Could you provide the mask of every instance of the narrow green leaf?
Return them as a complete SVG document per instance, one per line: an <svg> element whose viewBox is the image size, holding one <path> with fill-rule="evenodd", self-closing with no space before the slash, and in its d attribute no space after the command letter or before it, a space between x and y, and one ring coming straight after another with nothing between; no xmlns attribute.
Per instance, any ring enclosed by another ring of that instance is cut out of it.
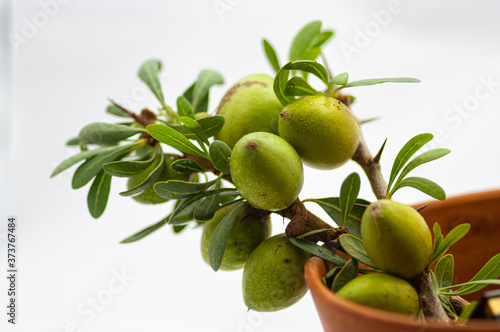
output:
<svg viewBox="0 0 500 332"><path fill-rule="evenodd" d="M440 293L439 296L438 296L441 303L446 312L447 312L453 316L454 318L458 317L455 310L453 306L449 300L449 297Z"/></svg>
<svg viewBox="0 0 500 332"><path fill-rule="evenodd" d="M126 117L130 118L131 116L125 112L119 107L113 104L107 107L106 112L113 115L120 117Z"/></svg>
<svg viewBox="0 0 500 332"><path fill-rule="evenodd" d="M410 172L417 167L421 165L440 158L452 152L448 149L440 148L438 149L433 149L425 152L417 156L406 165L402 171L396 183L399 182Z"/></svg>
<svg viewBox="0 0 500 332"><path fill-rule="evenodd" d="M178 234L182 232L188 225L186 224L182 225L173 225L173 232L176 234Z"/></svg>
<svg viewBox="0 0 500 332"><path fill-rule="evenodd" d="M312 40L310 46L310 48L318 48L320 47L330 40L331 36L332 38L334 34L334 31L329 30L325 30L316 35Z"/></svg>
<svg viewBox="0 0 500 332"><path fill-rule="evenodd" d="M353 208L358 196L360 188L360 178L358 174L354 172L349 175L344 181L341 187L339 202L343 217L342 228L344 228L347 218Z"/></svg>
<svg viewBox="0 0 500 332"><path fill-rule="evenodd" d="M273 89L277 98L281 102L283 106L285 106L289 103L294 100L292 97L288 97L284 92L287 82L288 82L290 70L289 71L288 66L293 62L289 62L283 66L278 72L275 77L273 85Z"/></svg>
<svg viewBox="0 0 500 332"><path fill-rule="evenodd" d="M212 162L217 169L221 172L225 174L230 174L229 160L231 156L231 148L225 143L216 139L210 146L209 151Z"/></svg>
<svg viewBox="0 0 500 332"><path fill-rule="evenodd" d="M117 160L128 154L137 148L143 143L140 142L131 143L131 144L115 147L109 152L96 155L90 158L78 167L73 176L72 181L72 188L76 189L80 188L84 186L95 176L102 170L102 166L107 163L113 161Z"/></svg>
<svg viewBox="0 0 500 332"><path fill-rule="evenodd" d="M197 205L197 201L192 201L192 202L184 206L182 210L178 211L177 212L170 222L170 224L174 225L178 225L185 224L190 221L194 221L194 209L195 209ZM186 202L187 199L181 199L176 201L176 203L174 207L174 211Z"/></svg>
<svg viewBox="0 0 500 332"><path fill-rule="evenodd" d="M459 316L458 322L462 323L463 322L471 318L471 317L479 303L477 302L479 301L472 301L471 303L464 308L463 309Z"/></svg>
<svg viewBox="0 0 500 332"><path fill-rule="evenodd" d="M181 115L180 119L183 124L195 134L197 140L201 141L209 146L210 144L206 135L204 131L199 123L193 119L188 117L182 117Z"/></svg>
<svg viewBox="0 0 500 332"><path fill-rule="evenodd" d="M441 294L446 295L450 295L461 296L473 293L478 291L489 285L500 285L500 279L484 279L482 280L472 280L468 282L454 285L449 287L445 287L441 289ZM445 291L448 289L454 288L457 287L463 287L458 290L454 291Z"/></svg>
<svg viewBox="0 0 500 332"><path fill-rule="evenodd" d="M164 198L173 199L187 198L188 197L201 192L209 188L218 182L219 178L213 180L205 183L190 182L179 180L169 180L165 182L161 181L155 184L154 188L158 195Z"/></svg>
<svg viewBox="0 0 500 332"><path fill-rule="evenodd" d="M219 268L222 261L226 245L228 235L234 223L239 212L244 208L245 204L246 203L242 202L235 205L233 209L227 214L217 226L210 240L208 251L208 256L210 264L214 271L218 271Z"/></svg>
<svg viewBox="0 0 500 332"><path fill-rule="evenodd" d="M174 161L170 166L171 169L177 171L177 172L194 173L207 171L204 168L199 165L196 161L189 159L181 159Z"/></svg>
<svg viewBox="0 0 500 332"><path fill-rule="evenodd" d="M142 65L138 73L139 78L147 85L161 104L165 110L167 107L162 90L161 84L159 78L159 73L161 70L161 62L158 60L148 60Z"/></svg>
<svg viewBox="0 0 500 332"><path fill-rule="evenodd" d="M126 238L119 243L130 243L135 242L149 235L162 227L167 224L168 219L170 215L156 223L147 227L144 229Z"/></svg>
<svg viewBox="0 0 500 332"><path fill-rule="evenodd" d="M431 260L431 264L445 254L450 247L457 242L467 234L470 229L470 224L466 223L457 226L453 228L441 242L438 247L434 248L433 255Z"/></svg>
<svg viewBox="0 0 500 332"><path fill-rule="evenodd" d="M220 194L219 193L206 197L201 200L194 210L193 215L195 220L204 221L212 219L215 213L219 209L220 203Z"/></svg>
<svg viewBox="0 0 500 332"><path fill-rule="evenodd" d="M336 293L346 284L358 276L358 272L359 264L358 260L351 258L346 263L341 269L335 278L332 285L332 291Z"/></svg>
<svg viewBox="0 0 500 332"><path fill-rule="evenodd" d="M218 133L222 128L223 127L225 122L225 118L221 115L214 115L207 117L196 120L201 126L207 137L211 137Z"/></svg>
<svg viewBox="0 0 500 332"><path fill-rule="evenodd" d="M115 143L137 134L146 132L145 128L136 127L132 127L108 123L102 123L98 122L96 123L92 123L84 127L79 133L78 138L82 144L104 144Z"/></svg>
<svg viewBox="0 0 500 332"><path fill-rule="evenodd" d="M204 98L208 94L211 87L216 84L223 84L224 80L221 75L217 72L212 70L202 70L199 75L193 89L192 96L191 104L193 109L196 110L198 106L202 103Z"/></svg>
<svg viewBox="0 0 500 332"><path fill-rule="evenodd" d="M398 190L404 187L412 187L419 190L432 197L439 200L445 200L446 196L445 191L436 183L428 179L420 177L408 177L403 180L397 183L391 191L391 196Z"/></svg>
<svg viewBox="0 0 500 332"><path fill-rule="evenodd" d="M276 73L280 70L280 66L278 58L274 49L272 45L265 39L263 39L263 47L268 60L272 67Z"/></svg>
<svg viewBox="0 0 500 332"><path fill-rule="evenodd" d="M313 61L317 59L321 53L321 49L318 47L313 47L315 48L310 48L308 49L301 55L300 60L308 60ZM307 76L303 78L307 79Z"/></svg>
<svg viewBox="0 0 500 332"><path fill-rule="evenodd" d="M105 172L112 176L121 177L130 177L140 173L144 171L149 166L154 162L156 154L152 154L150 158L146 160L136 160L116 161L107 163L102 166Z"/></svg>
<svg viewBox="0 0 500 332"><path fill-rule="evenodd" d="M330 262L340 267L344 266L346 262L343 258L331 251L325 248L320 246L313 242L303 239L289 238L292 243L298 247L314 255Z"/></svg>
<svg viewBox="0 0 500 332"><path fill-rule="evenodd" d="M429 270L431 274L432 279L431 282L431 288L432 290L435 295L439 295L440 293L440 289L438 281L436 276L432 270Z"/></svg>
<svg viewBox="0 0 500 332"><path fill-rule="evenodd" d="M109 147L103 147L95 149L89 150L84 151L78 154L74 155L69 158L65 160L55 168L50 177L53 177L64 171L74 165L85 159L88 159L94 156L102 154L107 154L110 152L120 148L121 147L115 146Z"/></svg>
<svg viewBox="0 0 500 332"><path fill-rule="evenodd" d="M291 46L290 53L290 61L299 60L303 52L307 50L316 36L320 33L321 27L321 21L313 21L305 26L298 32L293 41Z"/></svg>
<svg viewBox="0 0 500 332"><path fill-rule="evenodd" d="M88 193L87 199L87 203L89 211L93 218L97 219L102 215L105 210L107 203L110 191L111 181L112 177L108 174L103 171L100 171L95 178L90 189Z"/></svg>
<svg viewBox="0 0 500 332"><path fill-rule="evenodd" d="M209 97L209 93L208 92L205 96L195 109L193 107L193 113L207 112L208 110ZM196 83L196 80L183 94L183 95L191 104L192 106L194 87Z"/></svg>
<svg viewBox="0 0 500 332"><path fill-rule="evenodd" d="M431 263L438 259L439 257L440 256L436 257L437 253L438 254L437 252L441 243L443 240L444 239L442 234L441 231L440 225L438 223L434 223L433 228L434 237L433 252L432 256Z"/></svg>
<svg viewBox="0 0 500 332"><path fill-rule="evenodd" d="M344 234L339 237L340 244L347 254L363 263L368 266L373 267L371 268L376 268L375 264L372 261L369 257L364 247L363 242L360 238L350 234Z"/></svg>
<svg viewBox="0 0 500 332"><path fill-rule="evenodd" d="M184 117L188 117L192 119L195 119L193 110L191 105L187 98L183 96L179 96L177 99L177 108L179 116Z"/></svg>
<svg viewBox="0 0 500 332"><path fill-rule="evenodd" d="M300 77L295 77L291 78L286 84L284 91L285 94L289 96L298 96L313 95L317 93L317 91L308 84L307 81Z"/></svg>
<svg viewBox="0 0 500 332"><path fill-rule="evenodd" d="M454 264L454 260L453 255L447 254L440 259L436 265L434 272L438 283L439 287L446 287L451 286L453 280Z"/></svg>
<svg viewBox="0 0 500 332"><path fill-rule="evenodd" d="M285 65L284 67L289 70L299 70L307 72L312 74L316 76L320 79L328 86L328 74L324 66L319 63L315 61L307 60L298 60Z"/></svg>
<svg viewBox="0 0 500 332"><path fill-rule="evenodd" d="M330 84L335 84L341 86L346 85L348 81L349 77L349 73L345 72L335 76L330 82Z"/></svg>
<svg viewBox="0 0 500 332"><path fill-rule="evenodd" d="M68 146L77 146L81 144L80 140L79 139L75 137L76 138L73 138L67 141L66 144Z"/></svg>
<svg viewBox="0 0 500 332"><path fill-rule="evenodd" d="M124 197L128 197L135 196L140 194L153 185L158 179L160 175L163 171L165 166L165 159L164 155L160 149L156 154L154 162L143 171L144 175L141 176L142 172L138 175L145 179L137 186L126 191L120 192L119 195Z"/></svg>
<svg viewBox="0 0 500 332"><path fill-rule="evenodd" d="M174 129L173 129L168 126L160 124L155 124L147 126L148 133L152 136L157 140L174 148L182 152L188 153L197 156L205 158L210 158L207 155L192 143L184 136L180 133Z"/></svg>
<svg viewBox="0 0 500 332"><path fill-rule="evenodd" d="M422 82L419 79L407 77L399 77L397 78L389 78L369 79L365 79L356 81L352 81L347 84L336 89L337 91L342 89L351 87L368 86L384 83L418 83Z"/></svg>

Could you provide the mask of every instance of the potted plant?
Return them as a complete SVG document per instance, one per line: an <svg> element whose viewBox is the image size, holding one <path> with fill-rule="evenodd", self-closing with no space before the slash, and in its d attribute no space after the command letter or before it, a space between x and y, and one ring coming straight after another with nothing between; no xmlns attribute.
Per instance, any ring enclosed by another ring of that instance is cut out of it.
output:
<svg viewBox="0 0 500 332"><path fill-rule="evenodd" d="M111 100L106 112L122 118L118 123L93 123L86 126L66 144L77 147L82 151L61 163L53 172L54 176L83 161L73 174L72 187L77 190L92 181L87 199L90 214L98 219L105 210L113 177L127 177L127 189L119 194L145 204L158 204L175 199L174 209L162 220L124 239L121 243L133 243L169 224L176 233L184 232L188 223L203 227L201 248L204 259L215 271L243 268L243 298L250 310L274 311L286 308L300 300L307 290L303 266L308 259L306 277L314 297L327 289L317 282L323 277L333 300L342 297L361 304L391 311L403 311L410 325L423 319L436 320L443 326L453 321L466 320L472 314L474 305L457 296L481 289L488 284L498 284L500 255L496 252L473 279L463 284L452 283L453 259L447 250L468 232L470 225L463 223L450 230L432 223L435 240L421 215L433 209L421 206L416 209L391 199L394 193L405 186L415 188L438 200L446 200L445 192L438 184L426 178L407 176L418 166L440 158L449 153L448 149L431 149L411 159L434 136L426 133L410 138L395 158L389 181L385 180L380 171L380 161L386 142L373 157L360 130L365 121L358 120L349 108L355 97L344 93L345 89L384 83L418 83L418 79L408 77L352 80L347 73L333 74L326 64L315 61L321 54L321 48L333 35L332 31L321 29L321 22L315 21L302 28L292 43L289 62L281 66L272 45L264 38L263 47L276 75L252 74L233 84L222 99L215 114L207 114L210 87L223 83L222 75L212 70L203 70L195 81L176 101L175 107L168 105L163 94L159 77L161 61L147 60L137 73L162 105L157 112L145 108L138 114ZM298 199L304 181L303 165L324 171L338 168L351 159L361 166L378 201L372 202L359 198L360 176L354 172L345 179L337 197ZM285 233L272 236L269 217L273 212L290 220ZM319 204L332 219L329 224L306 209L305 201ZM316 89L307 81L313 75L325 86ZM387 293L368 293L369 289L378 290L380 284L386 285ZM336 265L327 272L321 268L323 261ZM164 153L164 144L176 150L176 154Z"/></svg>

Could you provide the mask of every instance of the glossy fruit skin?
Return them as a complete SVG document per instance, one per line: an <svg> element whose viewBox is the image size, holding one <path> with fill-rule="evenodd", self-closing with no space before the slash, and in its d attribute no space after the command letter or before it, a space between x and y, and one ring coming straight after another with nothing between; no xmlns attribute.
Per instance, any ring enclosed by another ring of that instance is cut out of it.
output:
<svg viewBox="0 0 500 332"><path fill-rule="evenodd" d="M247 307L252 310L265 312L282 310L292 305L301 299L307 293L307 287L304 280L304 264L311 255L292 244L285 234L278 234L266 240L259 245L250 256L244 268L242 285L244 301Z"/></svg>
<svg viewBox="0 0 500 332"><path fill-rule="evenodd" d="M278 136L264 132L256 132L244 136L235 146L232 152L230 163L231 174L234 184L242 196L254 207L262 210L275 211L284 209L293 204L301 190L303 183L303 168L300 158L291 145Z"/></svg>
<svg viewBox="0 0 500 332"><path fill-rule="evenodd" d="M302 159L305 165L318 169L332 169L340 167L352 158L358 146L360 137L359 126L356 119L348 107L336 99L322 95L314 95L300 98L285 106L281 112L278 124L280 136L290 143L296 150Z"/></svg>
<svg viewBox="0 0 500 332"><path fill-rule="evenodd" d="M193 174L191 173L183 173L177 172L171 169L170 166L177 158L177 156L170 154L164 154L165 159L164 166L162 173L158 177L157 181L166 181L172 179L188 181L192 180ZM136 201L143 204L157 204L166 202L170 199L166 199L156 194L152 185L140 194L132 197ZM147 176L155 166L154 162L153 164L148 167L145 172L139 174L134 176L130 177L127 182L127 187L129 190L137 186L143 182Z"/></svg>
<svg viewBox="0 0 500 332"><path fill-rule="evenodd" d="M385 272L407 279L414 278L424 270L429 263L432 251L432 240L429 228L421 215L414 209L408 205L385 199L370 204L363 214L361 224L361 234L365 248L370 258L378 268Z"/></svg>
<svg viewBox="0 0 500 332"><path fill-rule="evenodd" d="M233 85L226 93L222 99L217 110L217 114L223 115L225 119L225 123L220 132L215 135L215 138L224 142L231 148L245 135L254 132L269 132L278 135L278 121L279 115L282 109L282 105L276 97L273 90L273 78L264 74L253 74L242 79Z"/></svg>
<svg viewBox="0 0 500 332"><path fill-rule="evenodd" d="M337 293L337 295L357 303L368 306L384 310L402 313L412 315L416 315L419 310L419 301L417 292L408 282L398 277L383 273L374 273L360 276L352 280L342 287Z"/></svg>
<svg viewBox="0 0 500 332"><path fill-rule="evenodd" d="M264 219L255 215L251 215L242 220L246 216L245 207L238 214L235 222L232 227L227 239L224 255L219 269L224 270L235 270L243 268L248 258L257 246L271 235L271 224L269 217ZM201 246L202 256L205 262L209 265L208 251L210 240L215 229L225 216L234 208L234 203L218 210L212 219L208 221L203 225L203 229L201 241Z"/></svg>

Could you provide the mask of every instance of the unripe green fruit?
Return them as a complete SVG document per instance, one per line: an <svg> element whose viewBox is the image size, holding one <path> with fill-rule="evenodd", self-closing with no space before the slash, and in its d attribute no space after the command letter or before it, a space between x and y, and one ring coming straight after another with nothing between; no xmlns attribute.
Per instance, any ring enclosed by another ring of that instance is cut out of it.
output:
<svg viewBox="0 0 500 332"><path fill-rule="evenodd" d="M416 315L419 310L419 301L417 292L407 281L391 275L383 273L375 273L360 276L352 280L342 287L336 294L340 296L360 304L380 309L407 314Z"/></svg>
<svg viewBox="0 0 500 332"><path fill-rule="evenodd" d="M291 145L281 138L273 134L262 132L256 132L244 136L235 146L232 152L230 163L231 175L235 186L241 195L255 208L271 211L281 210L290 206L297 198L303 184L303 168L300 158Z"/></svg>
<svg viewBox="0 0 500 332"><path fill-rule="evenodd" d="M387 273L393 274L405 279L410 279L421 273L429 264L432 251L432 240L429 228L421 215L411 206L385 199L370 204L363 214L361 224L361 234L365 248L370 258L378 268Z"/></svg>
<svg viewBox="0 0 500 332"><path fill-rule="evenodd" d="M209 117L210 115L208 113L204 112L200 112L195 114L194 113L195 120L198 120L202 118Z"/></svg>
<svg viewBox="0 0 500 332"><path fill-rule="evenodd" d="M238 214L234 223L229 233L227 240L223 258L220 267L221 270L236 270L242 268L250 255L256 247L271 235L271 224L269 217L264 218L254 215L250 215L245 218L246 214L244 207ZM208 251L210 240L215 229L225 216L235 207L231 204L216 211L214 217L204 224L201 242L201 246L202 256L206 263L209 264Z"/></svg>
<svg viewBox="0 0 500 332"><path fill-rule="evenodd" d="M193 174L191 173L183 173L177 172L171 169L170 166L172 162L176 160L176 156L171 154L164 154L165 161L164 162L164 167L162 172L158 177L157 181L165 181L173 179L179 180L188 181L192 178ZM147 204L156 204L163 203L169 200L158 195L154 190L153 185L150 186L140 194L132 197L135 200L140 203ZM143 182L151 172L157 165L157 163L152 163L145 171L129 178L127 182L127 187L129 190L137 186Z"/></svg>
<svg viewBox="0 0 500 332"><path fill-rule="evenodd" d="M282 105L276 97L273 90L273 78L264 74L255 74L246 77L234 84L225 94L218 107L217 114L223 115L225 119L225 123L220 132L216 134L215 138L224 142L230 147L233 148L240 138L247 134L254 132L269 132L278 135L278 120Z"/></svg>
<svg viewBox="0 0 500 332"><path fill-rule="evenodd" d="M279 135L291 144L298 153L305 164L316 169L333 169L339 167L352 158L358 146L360 137L359 127L356 119L348 107L336 99L321 95L314 95L300 98L285 106L280 114L279 125Z"/></svg>
<svg viewBox="0 0 500 332"><path fill-rule="evenodd" d="M266 240L259 245L250 256L245 266L243 273L243 295L246 306L250 309L257 311L276 311L287 308L301 299L307 291L307 287L304 280L304 264L311 255L292 244L285 234L278 234Z"/></svg>

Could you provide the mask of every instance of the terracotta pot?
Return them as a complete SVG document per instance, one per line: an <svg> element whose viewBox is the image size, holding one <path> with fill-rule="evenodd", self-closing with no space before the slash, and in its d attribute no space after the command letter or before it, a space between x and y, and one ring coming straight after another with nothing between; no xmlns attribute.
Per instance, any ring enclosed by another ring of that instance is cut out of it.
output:
<svg viewBox="0 0 500 332"><path fill-rule="evenodd" d="M493 256L500 252L500 190L453 197L443 202L433 201L430 206L420 211L431 228L436 221L440 224L444 236L456 225L466 222L471 224L471 231L448 251L454 255L455 261L455 271L454 284L468 281ZM500 322L494 321L472 320L468 322L466 327L443 324L428 318L422 322L413 317L366 307L339 297L324 285L322 279L327 272L324 262L317 257L312 257L305 265L305 278L312 295L325 331L352 332L381 331L385 332L442 331L465 331L469 332L490 331L500 331ZM468 296L469 300L478 298L481 294Z"/></svg>

